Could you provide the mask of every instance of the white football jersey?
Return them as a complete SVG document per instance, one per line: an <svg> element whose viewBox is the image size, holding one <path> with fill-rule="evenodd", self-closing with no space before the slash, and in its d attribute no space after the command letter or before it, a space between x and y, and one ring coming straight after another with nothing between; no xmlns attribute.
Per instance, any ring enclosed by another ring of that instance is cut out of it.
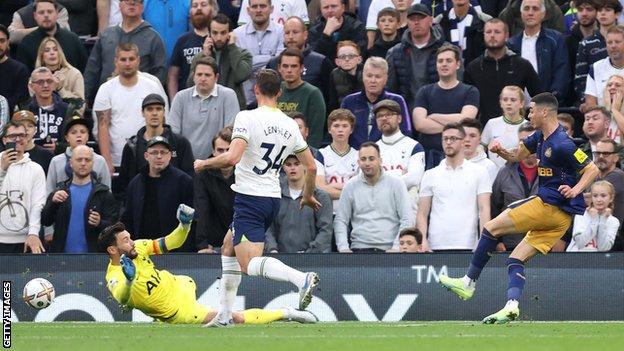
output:
<svg viewBox="0 0 624 351"><path fill-rule="evenodd" d="M289 155L298 153L309 147L300 133L297 123L277 108L263 106L252 110L241 111L236 115L233 130L232 139L241 138L247 141L247 146L240 161L235 168L235 182L231 189L238 193L255 196L281 198L281 190L279 182L279 171L284 159Z"/></svg>
<svg viewBox="0 0 624 351"><path fill-rule="evenodd" d="M324 176L325 180L328 185L337 184L344 186L348 180L357 175L359 171L358 160L358 151L351 147L349 151L343 155L338 154L330 145L326 146L326 147L319 149L316 157L317 175ZM333 200L333 204L334 212L336 212L339 200Z"/></svg>
<svg viewBox="0 0 624 351"><path fill-rule="evenodd" d="M423 146L415 140L402 134L398 134L390 137L384 137L375 143L380 147L380 154L382 161L382 167L386 173L401 178L405 183L408 189L419 186L425 169L425 155Z"/></svg>
<svg viewBox="0 0 624 351"><path fill-rule="evenodd" d="M300 17L305 23L309 22L308 12L306 2L305 0L271 0L274 9L270 17L272 21L281 25L285 24L285 20L292 16ZM247 10L249 4L249 0L242 0L238 22L239 26L250 22L251 20Z"/></svg>

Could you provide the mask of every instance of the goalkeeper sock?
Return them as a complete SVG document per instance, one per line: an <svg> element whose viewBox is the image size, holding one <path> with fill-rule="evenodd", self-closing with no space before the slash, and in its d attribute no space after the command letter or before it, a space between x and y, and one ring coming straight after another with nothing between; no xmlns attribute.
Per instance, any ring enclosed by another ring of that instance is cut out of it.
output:
<svg viewBox="0 0 624 351"><path fill-rule="evenodd" d="M519 300L522 295L523 289L525 282L524 266L524 262L520 260L513 258L508 258L507 263L509 279L507 294L508 300Z"/></svg>
<svg viewBox="0 0 624 351"><path fill-rule="evenodd" d="M284 319L285 314L283 310L274 310L252 309L244 310L242 313L244 317L244 324L267 324L276 321Z"/></svg>
<svg viewBox="0 0 624 351"><path fill-rule="evenodd" d="M219 315L219 321L226 323L232 318L232 311L235 300L237 294L237 290L242 278L241 268L236 258L237 257L221 256L222 266L222 275L220 283L220 301L221 309Z"/></svg>
<svg viewBox="0 0 624 351"><path fill-rule="evenodd" d="M495 251L496 247L498 243L498 239L493 236L486 228L483 228L481 236L476 249L473 254L469 268L466 274L469 278L476 281L479 277L482 270L488 262L490 258L493 251Z"/></svg>
<svg viewBox="0 0 624 351"><path fill-rule="evenodd" d="M306 277L306 273L301 272L288 266L277 259L272 257L254 257L249 262L247 269L247 274L251 276L262 276L269 279L279 281L287 281L295 285L300 289L305 283Z"/></svg>

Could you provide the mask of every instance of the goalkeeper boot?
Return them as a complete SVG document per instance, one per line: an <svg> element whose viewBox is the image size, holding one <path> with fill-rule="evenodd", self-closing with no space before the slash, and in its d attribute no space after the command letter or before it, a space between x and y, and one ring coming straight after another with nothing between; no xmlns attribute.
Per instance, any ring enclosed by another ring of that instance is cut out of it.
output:
<svg viewBox="0 0 624 351"><path fill-rule="evenodd" d="M468 300L473 296L475 289L475 283L471 282L463 277L461 278L451 278L445 275L440 275L439 279L439 283L443 286L457 295L463 300Z"/></svg>
<svg viewBox="0 0 624 351"><path fill-rule="evenodd" d="M312 294L318 283L320 279L317 273L311 272L307 273L304 286L299 290L299 310L305 310L310 303L312 299Z"/></svg>
<svg viewBox="0 0 624 351"><path fill-rule="evenodd" d="M288 320L306 324L312 323L316 323L319 321L317 316L313 313L309 311L305 310L298 310L292 307L288 306L284 308L284 318Z"/></svg>
<svg viewBox="0 0 624 351"><path fill-rule="evenodd" d="M518 318L520 313L517 300L509 300L504 308L494 314L490 315L483 319L483 324L505 324L514 321Z"/></svg>

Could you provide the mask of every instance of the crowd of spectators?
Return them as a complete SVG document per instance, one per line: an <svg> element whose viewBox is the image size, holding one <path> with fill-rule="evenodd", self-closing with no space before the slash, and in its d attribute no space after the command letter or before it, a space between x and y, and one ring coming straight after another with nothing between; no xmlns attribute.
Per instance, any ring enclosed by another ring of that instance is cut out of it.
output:
<svg viewBox="0 0 624 351"><path fill-rule="evenodd" d="M267 233L267 253L320 253L473 251L483 224L515 202L536 194L541 174L536 156L512 164L487 150L494 141L511 150L534 131L526 119L529 97L548 90L559 100L559 124L598 167L601 175L585 194L587 210L576 218L552 251L619 251L623 250L624 192L624 148L620 145L624 131L624 30L620 0L444 0L310 0L13 0L0 3L0 124L2 141L0 159L0 253L45 252L74 253L96 252L96 236L106 226L121 220L136 238L157 238L169 233L176 225L175 213L179 203L197 208L192 234L178 251L218 254L233 215L235 167L195 172L192 163L228 152L236 113L258 106L254 92L255 74L264 67L276 70L283 79L277 107L297 122L317 161L316 195L322 210L298 209L306 172L295 155L283 155L270 171L281 174L281 207ZM526 233L519 233L501 238L497 251L512 251Z"/></svg>

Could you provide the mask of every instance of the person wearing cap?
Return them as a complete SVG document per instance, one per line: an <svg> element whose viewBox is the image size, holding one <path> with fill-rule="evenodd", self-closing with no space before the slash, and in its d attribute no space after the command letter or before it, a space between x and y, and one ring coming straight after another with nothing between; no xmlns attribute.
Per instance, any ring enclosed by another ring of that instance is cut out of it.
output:
<svg viewBox="0 0 624 351"><path fill-rule="evenodd" d="M394 100L387 99L381 101L374 106L375 119L377 127L382 132L382 138L375 143L379 146L382 163L382 167L387 174L395 176L403 180L409 192L412 205L416 210L417 206L418 191L425 168L425 156L424 149L420 143L410 137L403 134L399 128L401 120L401 106Z"/></svg>
<svg viewBox="0 0 624 351"><path fill-rule="evenodd" d="M445 43L442 33L438 30L434 30L432 26L433 19L430 8L422 4L413 4L407 12L408 18L408 30L404 32L400 42L388 51L386 58L389 66L387 88L391 91L403 95L411 112L415 106L417 93L421 87L427 84L436 82L438 78L436 70L436 50Z"/></svg>
<svg viewBox="0 0 624 351"><path fill-rule="evenodd" d="M28 153L30 159L41 166L46 175L53 156L52 152L39 145L35 144L34 139L37 129L37 123L35 115L30 110L21 110L16 112L15 112L11 118L12 121L21 122L26 129L27 138L25 147L23 151Z"/></svg>
<svg viewBox="0 0 624 351"><path fill-rule="evenodd" d="M128 184L140 170L149 164L143 156L147 148L147 142L154 137L159 136L163 136L171 143L172 151L170 164L192 176L194 172L193 167L194 158L190 142L184 137L178 134L172 132L171 127L165 123L165 100L158 94L150 94L143 99L142 106L142 113L145 120L145 125L134 135L127 141L122 153L121 165L115 191L120 193L124 192Z"/></svg>
<svg viewBox="0 0 624 351"><path fill-rule="evenodd" d="M98 251L97 244L98 235L103 229L117 221L118 217L118 205L109 187L99 182L93 170L95 153L91 148L85 145L77 145L72 149L70 163L71 176L63 182L49 194L42 212L42 225L53 226L53 234L46 232L45 240L49 245L48 252L57 253L93 253ZM83 124L78 122L68 128L72 134L72 128L80 127L84 128ZM67 157L64 155L57 155L61 157Z"/></svg>
<svg viewBox="0 0 624 351"><path fill-rule="evenodd" d="M149 165L143 168L130 182L126 190L125 211L120 219L132 233L141 233L140 239L157 239L166 235L174 230L179 225L175 214L180 203L193 207L193 182L191 176L171 164L173 148L169 140L162 136L155 136L148 141L144 157ZM180 251L194 251L194 238L192 235Z"/></svg>

